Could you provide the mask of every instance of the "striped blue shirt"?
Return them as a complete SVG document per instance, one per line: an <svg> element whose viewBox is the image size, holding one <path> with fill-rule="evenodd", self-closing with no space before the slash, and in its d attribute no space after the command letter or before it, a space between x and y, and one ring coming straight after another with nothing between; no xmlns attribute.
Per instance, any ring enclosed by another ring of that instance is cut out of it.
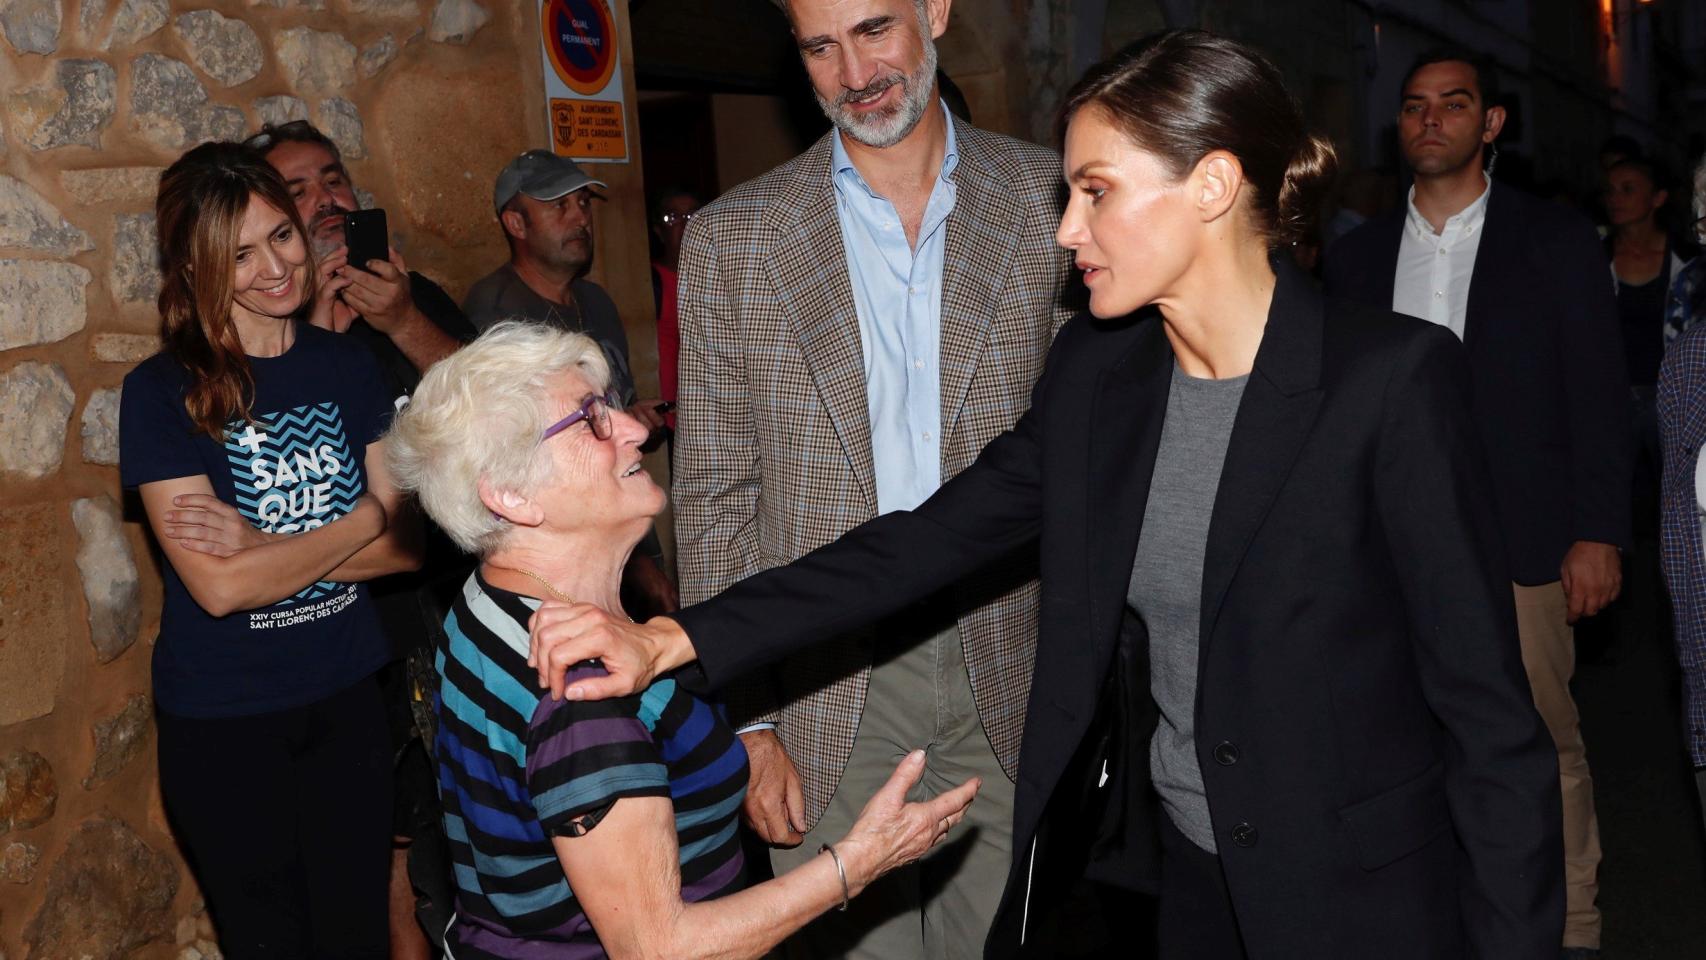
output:
<svg viewBox="0 0 1706 960"><path fill-rule="evenodd" d="M582 960L607 956L561 869L551 838L588 832L614 803L625 797L668 797L673 805L684 901L708 900L733 892L746 884L737 820L748 776L746 753L718 710L664 678L638 696L595 702L554 701L537 687L534 670L527 665L527 621L539 602L490 586L477 573L470 578L445 621L446 646L436 657L442 683L437 703L439 787L456 883L456 916L446 940L456 960L550 958ZM591 664L574 670L571 677L601 673L603 669Z"/></svg>

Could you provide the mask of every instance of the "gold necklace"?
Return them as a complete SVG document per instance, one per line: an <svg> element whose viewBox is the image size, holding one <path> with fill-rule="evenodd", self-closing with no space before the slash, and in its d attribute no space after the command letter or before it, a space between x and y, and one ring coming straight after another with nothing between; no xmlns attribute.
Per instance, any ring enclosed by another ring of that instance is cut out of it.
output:
<svg viewBox="0 0 1706 960"><path fill-rule="evenodd" d="M576 602L573 598L561 592L544 577L531 570L524 568L510 568L531 578L543 585L553 598L568 603Z"/></svg>
<svg viewBox="0 0 1706 960"><path fill-rule="evenodd" d="M576 603L573 598L557 589L548 579L533 571L525 568L515 567L503 568L499 569L510 569L529 577L540 583L549 593L553 598L566 603ZM632 617L623 612L621 615L631 623L635 622Z"/></svg>

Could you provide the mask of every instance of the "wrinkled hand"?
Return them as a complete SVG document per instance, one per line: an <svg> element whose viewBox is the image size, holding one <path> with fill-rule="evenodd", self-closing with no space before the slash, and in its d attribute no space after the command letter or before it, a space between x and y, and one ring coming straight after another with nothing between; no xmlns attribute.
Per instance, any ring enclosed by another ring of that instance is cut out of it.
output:
<svg viewBox="0 0 1706 960"><path fill-rule="evenodd" d="M412 297L410 281L405 262L397 251L389 249L389 260L370 260L362 270L358 265L345 263L337 272L349 282L342 292L342 299L374 329L389 334L420 316Z"/></svg>
<svg viewBox="0 0 1706 960"><path fill-rule="evenodd" d="M233 506L213 496L204 494L184 494L173 497L173 508L164 513L163 533L186 549L222 558L230 557L242 551L278 539L281 535L266 533L256 528Z"/></svg>
<svg viewBox="0 0 1706 960"><path fill-rule="evenodd" d="M953 826L960 822L982 783L976 777L928 801L906 803L905 795L919 780L925 768L925 752L918 749L902 760L887 783L868 802L845 839L834 844L847 870L850 891L855 895L868 884L900 866L919 860L929 849L944 840Z"/></svg>
<svg viewBox="0 0 1706 960"><path fill-rule="evenodd" d="M645 690L657 676L692 659L692 649L682 628L671 618L657 616L640 625L590 604L547 601L530 617L530 650L527 664L537 669L540 688L550 687L553 700L599 700L630 695ZM565 687L567 669L588 659L600 659L608 676L584 679Z"/></svg>
<svg viewBox="0 0 1706 960"><path fill-rule="evenodd" d="M1574 624L1580 617L1592 617L1616 599L1621 589L1621 558L1616 548L1609 544L1590 541L1577 541L1569 548L1561 568L1561 578L1568 602L1567 622Z"/></svg>
<svg viewBox="0 0 1706 960"><path fill-rule="evenodd" d="M791 847L802 843L805 820L803 795L798 772L774 730L760 729L739 735L749 758L750 775L747 793L743 803L743 816L748 826L769 845Z"/></svg>
<svg viewBox="0 0 1706 960"><path fill-rule="evenodd" d="M317 268L315 302L308 321L314 326L338 333L346 332L357 315L356 311L344 301L340 295L352 282L339 272L347 266L347 247L340 246L320 260Z"/></svg>

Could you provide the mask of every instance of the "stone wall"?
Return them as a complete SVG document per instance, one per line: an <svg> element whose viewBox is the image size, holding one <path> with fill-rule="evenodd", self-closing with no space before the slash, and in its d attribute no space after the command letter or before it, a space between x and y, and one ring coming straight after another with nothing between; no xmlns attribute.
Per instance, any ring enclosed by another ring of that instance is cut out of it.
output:
<svg viewBox="0 0 1706 960"><path fill-rule="evenodd" d="M492 178L509 156L545 141L534 3L490 0L0 0L0 959L216 956L197 892L164 820L156 788L149 664L161 603L159 571L136 512L123 509L117 467L117 389L130 366L158 349L152 201L158 174L182 150L204 139L240 137L264 122L310 117L339 143L365 199L388 210L395 243L409 262L457 295L505 256L490 204ZM611 202L600 208L599 269L628 320L642 380L655 376L637 141L632 165L598 170L612 185ZM626 4L617 3L618 24L626 34Z"/></svg>

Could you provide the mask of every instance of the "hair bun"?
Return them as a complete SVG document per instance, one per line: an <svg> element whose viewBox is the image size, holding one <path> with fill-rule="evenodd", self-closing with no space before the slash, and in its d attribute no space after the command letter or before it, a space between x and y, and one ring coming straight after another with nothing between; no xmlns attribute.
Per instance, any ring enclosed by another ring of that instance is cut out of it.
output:
<svg viewBox="0 0 1706 960"><path fill-rule="evenodd" d="M1335 149L1326 138L1311 134L1306 136L1288 164L1277 199L1278 215L1278 241L1282 244L1294 243L1309 236L1320 214L1328 189L1336 174L1338 163Z"/></svg>

